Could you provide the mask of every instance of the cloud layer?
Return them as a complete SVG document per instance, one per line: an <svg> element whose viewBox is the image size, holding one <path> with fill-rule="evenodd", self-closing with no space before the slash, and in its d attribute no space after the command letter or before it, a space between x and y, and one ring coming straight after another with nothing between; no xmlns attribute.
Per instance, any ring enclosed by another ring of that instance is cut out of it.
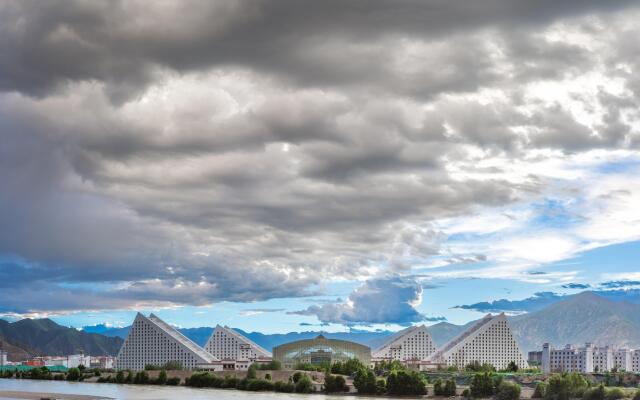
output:
<svg viewBox="0 0 640 400"><path fill-rule="evenodd" d="M484 262L490 267L473 275L530 279L529 270L595 246L640 238L636 214L628 214L638 199L640 187L628 184L633 172L603 179L598 186L584 185L601 165L622 160L637 163L640 88L637 4L631 1L544 1L484 0L468 3L435 0L384 2L170 2L151 8L141 1L115 3L8 1L0 5L0 222L0 312L31 313L211 303L224 300L242 302L317 294L328 281L371 278L346 304L333 304L334 318L324 305L306 310L323 321L382 322L398 311L397 323L423 319L411 304L422 291L405 281L380 279L446 263ZM475 224L470 233L484 235L513 225L525 212L486 222L475 217L487 210L527 206L548 197L598 199L565 219L586 221L574 236L550 229L534 241L506 235L472 243L448 242L455 234L470 234L459 223ZM371 293L388 294L390 309L377 315L364 303ZM605 220L599 216L618 208ZM456 274L470 276L463 267Z"/></svg>

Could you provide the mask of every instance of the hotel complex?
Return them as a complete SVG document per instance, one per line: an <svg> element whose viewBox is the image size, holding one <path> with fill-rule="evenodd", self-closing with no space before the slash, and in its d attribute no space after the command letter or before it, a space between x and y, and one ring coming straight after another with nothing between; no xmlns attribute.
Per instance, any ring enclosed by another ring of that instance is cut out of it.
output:
<svg viewBox="0 0 640 400"><path fill-rule="evenodd" d="M215 357L200 347L174 328L153 314L148 317L138 313L120 350L116 360L116 369L142 370L148 365L161 366L171 361L177 361L186 369L200 368L214 370L222 370L222 363Z"/></svg>
<svg viewBox="0 0 640 400"><path fill-rule="evenodd" d="M388 361L397 360L403 362L407 362L424 360L436 351L436 349L431 337L425 325L413 326L400 331L393 335L382 345L372 352L372 361L375 363L382 361Z"/></svg>
<svg viewBox="0 0 640 400"><path fill-rule="evenodd" d="M569 344L561 349L555 349L548 343L544 343L542 352L532 352L530 357L540 358L542 372L578 372L582 373L607 372L614 370L640 372L640 350L630 351L632 350L624 348L620 349L615 349L610 346L598 347L588 342L584 346L579 348Z"/></svg>
<svg viewBox="0 0 640 400"><path fill-rule="evenodd" d="M315 338L296 341L274 347L273 354L229 327L217 325L203 349L177 330L153 314L148 317L138 313L120 350L115 365L117 369L143 370L147 365L162 366L171 361L178 361L186 370L201 369L217 371L230 370L247 370L252 363L266 363L277 359L285 369L293 369L298 364L329 364L354 358L367 365L374 365L379 362L397 360L411 367L426 370L450 366L462 368L473 362L488 363L499 369L505 369L512 361L521 368L528 366L514 338L504 314L493 316L489 314L437 351L428 329L424 325L409 327L389 337L387 341L373 352L367 346L349 341L325 338L322 334ZM624 357L625 362L640 362L629 354L621 353L619 357ZM600 362L607 363L608 352Z"/></svg>
<svg viewBox="0 0 640 400"><path fill-rule="evenodd" d="M473 362L488 363L498 369L505 369L512 361L520 368L527 368L528 364L523 355L511 331L505 315L502 313L495 316L489 314L478 322L443 346L443 347L427 358L426 362L421 363L421 369L430 369L445 366L454 366L461 370Z"/></svg>

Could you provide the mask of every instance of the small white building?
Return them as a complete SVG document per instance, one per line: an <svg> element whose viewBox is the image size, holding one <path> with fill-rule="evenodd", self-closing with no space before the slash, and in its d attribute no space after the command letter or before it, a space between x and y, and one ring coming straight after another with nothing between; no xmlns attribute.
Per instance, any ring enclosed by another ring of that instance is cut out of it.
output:
<svg viewBox="0 0 640 400"><path fill-rule="evenodd" d="M8 365L8 354L6 351L2 350L0 350L0 366Z"/></svg>
<svg viewBox="0 0 640 400"><path fill-rule="evenodd" d="M594 349L591 343L586 343L585 347L579 348L568 344L562 349L555 349L548 343L544 343L542 353L542 362L541 367L543 373L556 372L579 372L584 373L593 371L594 355Z"/></svg>

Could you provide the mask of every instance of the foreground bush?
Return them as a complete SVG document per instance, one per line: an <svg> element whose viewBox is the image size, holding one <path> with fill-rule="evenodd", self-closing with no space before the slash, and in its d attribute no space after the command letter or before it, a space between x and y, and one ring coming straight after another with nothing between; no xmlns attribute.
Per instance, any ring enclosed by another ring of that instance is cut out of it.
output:
<svg viewBox="0 0 640 400"><path fill-rule="evenodd" d="M599 386L585 390L583 397L584 400L604 400L605 398L605 389L603 385L599 385Z"/></svg>
<svg viewBox="0 0 640 400"><path fill-rule="evenodd" d="M365 394L375 394L377 390L377 384L375 375L372 371L367 368L363 367L356 372L354 378L354 385L358 393Z"/></svg>
<svg viewBox="0 0 640 400"><path fill-rule="evenodd" d="M389 375L387 379L387 393L393 395L426 395L426 383L424 378L420 373L413 371L393 370Z"/></svg>
<svg viewBox="0 0 640 400"><path fill-rule="evenodd" d="M279 381L274 383L274 389L276 392L291 393L295 391L295 386L291 381L287 382L283 382Z"/></svg>
<svg viewBox="0 0 640 400"><path fill-rule="evenodd" d="M327 393L343 392L347 392L349 389L347 385L343 376L339 375L326 374L325 379L324 387L324 391Z"/></svg>
<svg viewBox="0 0 640 400"><path fill-rule="evenodd" d="M313 388L313 384L309 376L305 375L303 375L297 382L295 385L295 392L298 393L312 393L314 389Z"/></svg>
<svg viewBox="0 0 640 400"><path fill-rule="evenodd" d="M581 398L589 387L588 383L584 377L577 373L573 373L569 374L563 374L561 375L555 374L550 377L546 386L545 397L544 395L545 400L568 400L571 398Z"/></svg>
<svg viewBox="0 0 640 400"><path fill-rule="evenodd" d="M520 386L516 384L511 382L503 381L497 388L495 398L498 400L517 400L520 398L521 390Z"/></svg>
<svg viewBox="0 0 640 400"><path fill-rule="evenodd" d="M546 389L546 385L542 382L538 382L536 385L532 398L537 399L539 399L544 398Z"/></svg>

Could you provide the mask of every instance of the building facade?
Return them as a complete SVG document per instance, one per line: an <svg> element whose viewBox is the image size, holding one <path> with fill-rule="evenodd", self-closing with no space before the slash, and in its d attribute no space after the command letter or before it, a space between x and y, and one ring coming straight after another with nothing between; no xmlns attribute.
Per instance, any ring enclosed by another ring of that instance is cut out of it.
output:
<svg viewBox="0 0 640 400"><path fill-rule="evenodd" d="M499 370L507 368L512 361L520 368L527 368L528 365L519 346L512 333L505 315L502 313L495 316L489 314L465 331L446 344L440 349L427 358L424 369L428 369L429 364L441 366L454 366L461 369L474 362L490 364Z"/></svg>
<svg viewBox="0 0 640 400"><path fill-rule="evenodd" d="M222 370L222 365L218 359L200 347L174 328L153 314L148 317L138 313L120 350L116 359L115 368L121 370L125 369L138 370L143 370L146 365L162 366L168 362L175 361L181 363L184 368L189 370L202 366L212 370Z"/></svg>
<svg viewBox="0 0 640 400"><path fill-rule="evenodd" d="M343 362L353 358L360 360L364 365L369 365L371 361L371 350L369 347L356 343L348 341L335 339L328 339L319 334L318 338L296 341L280 345L273 348L273 359L279 361L285 369L294 369L297 363L310 364L332 364L339 361Z"/></svg>
<svg viewBox="0 0 640 400"><path fill-rule="evenodd" d="M231 328L217 325L205 346L206 351L223 362L224 369L229 370L233 369L244 370L248 369L249 365L254 362L269 362L272 358L272 354L246 337L240 334Z"/></svg>
<svg viewBox="0 0 640 400"><path fill-rule="evenodd" d="M393 335L381 346L372 352L372 362L397 360L406 363L414 361L424 360L434 353L436 349L430 334L424 325L413 326L400 331Z"/></svg>
<svg viewBox="0 0 640 400"><path fill-rule="evenodd" d="M8 354L6 351L2 350L0 350L0 366L8 365Z"/></svg>
<svg viewBox="0 0 640 400"><path fill-rule="evenodd" d="M582 373L609 372L614 370L640 372L640 355L637 350L633 351L625 348L615 349L611 346L597 347L588 342L582 347L578 348L572 345L567 344L564 349L555 349L547 343L545 343L542 350L543 356L542 371L546 373L551 372L578 372Z"/></svg>

